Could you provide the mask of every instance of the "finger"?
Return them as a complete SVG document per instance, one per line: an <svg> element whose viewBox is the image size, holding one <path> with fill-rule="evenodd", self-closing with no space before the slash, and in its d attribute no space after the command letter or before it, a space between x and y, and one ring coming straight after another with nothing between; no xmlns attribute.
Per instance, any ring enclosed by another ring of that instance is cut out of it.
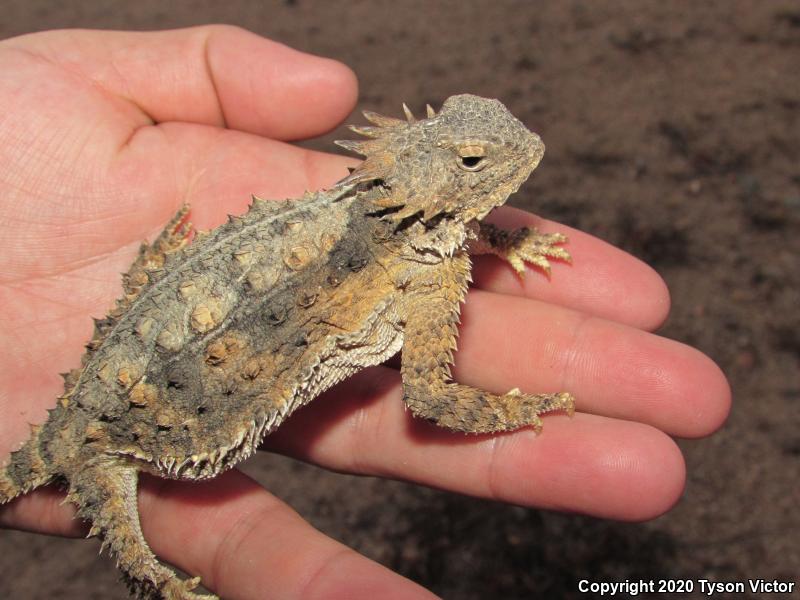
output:
<svg viewBox="0 0 800 600"><path fill-rule="evenodd" d="M592 317L548 303L476 290L468 296L463 310L458 352L455 359L454 377L461 382L497 392L505 392L514 387L530 393L568 391L575 395L577 410L651 424L673 435L689 437L708 435L723 423L730 409L730 389L725 377L713 361L689 346L614 322Z"/></svg>
<svg viewBox="0 0 800 600"><path fill-rule="evenodd" d="M54 485L50 485L19 497L7 504L0 506L0 528L9 528L38 533L71 537L85 536L88 532L88 528L85 523L74 518L75 510L73 506L64 502L65 496L64 492Z"/></svg>
<svg viewBox="0 0 800 600"><path fill-rule="evenodd" d="M126 32L71 30L24 36L5 41L4 45L35 52L85 78L89 84L103 88L111 95L133 103L154 122L181 121L228 127L278 139L297 139L311 137L332 129L351 112L356 100L357 84L353 71L336 61L303 53L233 26L214 25L161 32Z"/></svg>
<svg viewBox="0 0 800 600"><path fill-rule="evenodd" d="M225 598L244 600L254 599L375 598L432 599L433 595L419 586L318 532L289 507L238 471L231 471L211 481L191 484L142 476L139 506L144 536L157 556L193 575L200 575L204 584ZM86 535L86 525L75 518L73 505L63 503L63 494L54 490L38 490L0 509L0 525L59 535Z"/></svg>
<svg viewBox="0 0 800 600"><path fill-rule="evenodd" d="M508 434L474 436L445 430L411 416L403 405L398 373L382 366L357 375L353 383L335 389L312 407L302 409L266 440L268 447L338 470L409 480L444 489L507 502L627 520L650 519L668 510L682 494L686 471L680 451L667 435L646 425L578 413L573 419L560 415L545 416L541 435L527 429Z"/></svg>
<svg viewBox="0 0 800 600"><path fill-rule="evenodd" d="M140 503L144 534L157 554L187 572L200 575L204 583L223 597L234 600L342 598L364 599L387 598L429 599L435 597L412 582L371 561L315 530L290 508L240 472L231 471L208 482L190 484L147 478L144 482Z"/></svg>
<svg viewBox="0 0 800 600"><path fill-rule="evenodd" d="M509 265L492 256L476 257L473 275L476 287L500 293L524 296L562 305L582 312L647 330L657 329L666 319L670 305L668 289L659 275L643 262L617 248L583 232L535 216L525 211L509 207L504 207L493 212L489 220L507 230L527 226L545 232L559 232L567 235L568 241L563 247L569 251L572 257L571 265L557 260L551 260L552 273L550 278L534 267L529 266L524 277L519 277Z"/></svg>

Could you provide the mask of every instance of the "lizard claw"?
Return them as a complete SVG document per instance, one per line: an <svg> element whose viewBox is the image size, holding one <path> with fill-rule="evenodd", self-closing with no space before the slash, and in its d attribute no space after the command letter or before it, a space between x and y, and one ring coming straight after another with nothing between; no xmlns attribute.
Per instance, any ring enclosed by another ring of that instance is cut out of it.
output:
<svg viewBox="0 0 800 600"><path fill-rule="evenodd" d="M560 233L542 233L534 228L523 227L512 231L503 230L491 224L481 223L475 253L492 253L507 261L520 277L524 277L526 262L541 268L549 278L551 269L549 258L571 262L571 257L568 251L559 246L567 241L567 236Z"/></svg>
<svg viewBox="0 0 800 600"><path fill-rule="evenodd" d="M557 245L567 242L567 237L562 233L541 233L534 229L524 227L512 232L507 242L504 252L506 259L520 276L524 276L526 261L542 269L549 278L551 270L549 258L553 258L567 262L571 262L571 256L568 251Z"/></svg>
<svg viewBox="0 0 800 600"><path fill-rule="evenodd" d="M193 590L200 585L200 577L193 577L195 578L183 580L176 578L169 580L162 590L162 595L165 600L219 600L218 596L194 593Z"/></svg>

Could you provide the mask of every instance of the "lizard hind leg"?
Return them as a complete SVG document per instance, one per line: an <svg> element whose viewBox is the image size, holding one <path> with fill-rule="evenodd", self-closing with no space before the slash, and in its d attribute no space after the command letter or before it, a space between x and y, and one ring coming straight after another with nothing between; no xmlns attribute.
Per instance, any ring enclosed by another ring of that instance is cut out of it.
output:
<svg viewBox="0 0 800 600"><path fill-rule="evenodd" d="M143 242L140 247L138 255L128 272L123 276L123 282L128 302L132 301L149 281L149 273L163 267L168 257L185 247L189 243L192 227L187 220L189 212L189 206L184 204L176 213L156 239L151 243Z"/></svg>
<svg viewBox="0 0 800 600"><path fill-rule="evenodd" d="M199 578L182 580L169 568L160 563L144 539L140 525L137 500L138 468L118 459L102 457L89 462L70 478L70 486L67 499L78 506L78 516L91 522L90 536L100 536L103 540L103 548L108 548L115 557L132 591L141 598L149 600L213 600L214 596L197 594L191 591L199 584Z"/></svg>
<svg viewBox="0 0 800 600"><path fill-rule="evenodd" d="M122 277L124 295L117 300L115 308L103 319L95 319L95 329L92 339L87 345L88 352L82 357L82 364L87 364L91 355L100 345L122 316L128 311L135 300L152 281L156 280L166 272L165 266L169 258L189 244L193 226L187 221L189 210L188 205L183 205L151 244L144 241L140 246L138 255L129 269ZM67 395L81 371L75 370L65 377Z"/></svg>

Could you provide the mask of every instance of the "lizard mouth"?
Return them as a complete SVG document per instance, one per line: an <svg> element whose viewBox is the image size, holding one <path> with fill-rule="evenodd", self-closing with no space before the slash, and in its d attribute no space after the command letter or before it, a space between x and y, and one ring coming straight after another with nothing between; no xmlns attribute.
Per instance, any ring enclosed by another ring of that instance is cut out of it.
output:
<svg viewBox="0 0 800 600"><path fill-rule="evenodd" d="M510 197L512 195L516 192L519 186L517 188L507 193L500 193L490 196L489 200L481 205L474 208L465 215L465 222L476 221L480 221L497 208L505 204Z"/></svg>

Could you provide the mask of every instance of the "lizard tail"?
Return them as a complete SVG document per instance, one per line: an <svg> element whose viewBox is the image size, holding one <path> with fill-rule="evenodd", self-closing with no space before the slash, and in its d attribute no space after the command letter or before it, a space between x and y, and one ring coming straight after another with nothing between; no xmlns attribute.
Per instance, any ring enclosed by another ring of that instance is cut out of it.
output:
<svg viewBox="0 0 800 600"><path fill-rule="evenodd" d="M41 426L31 426L31 437L25 442L21 448L11 454L10 462L0 469L0 505L8 502L19 495L23 494L49 482L55 475L42 456L41 447Z"/></svg>

